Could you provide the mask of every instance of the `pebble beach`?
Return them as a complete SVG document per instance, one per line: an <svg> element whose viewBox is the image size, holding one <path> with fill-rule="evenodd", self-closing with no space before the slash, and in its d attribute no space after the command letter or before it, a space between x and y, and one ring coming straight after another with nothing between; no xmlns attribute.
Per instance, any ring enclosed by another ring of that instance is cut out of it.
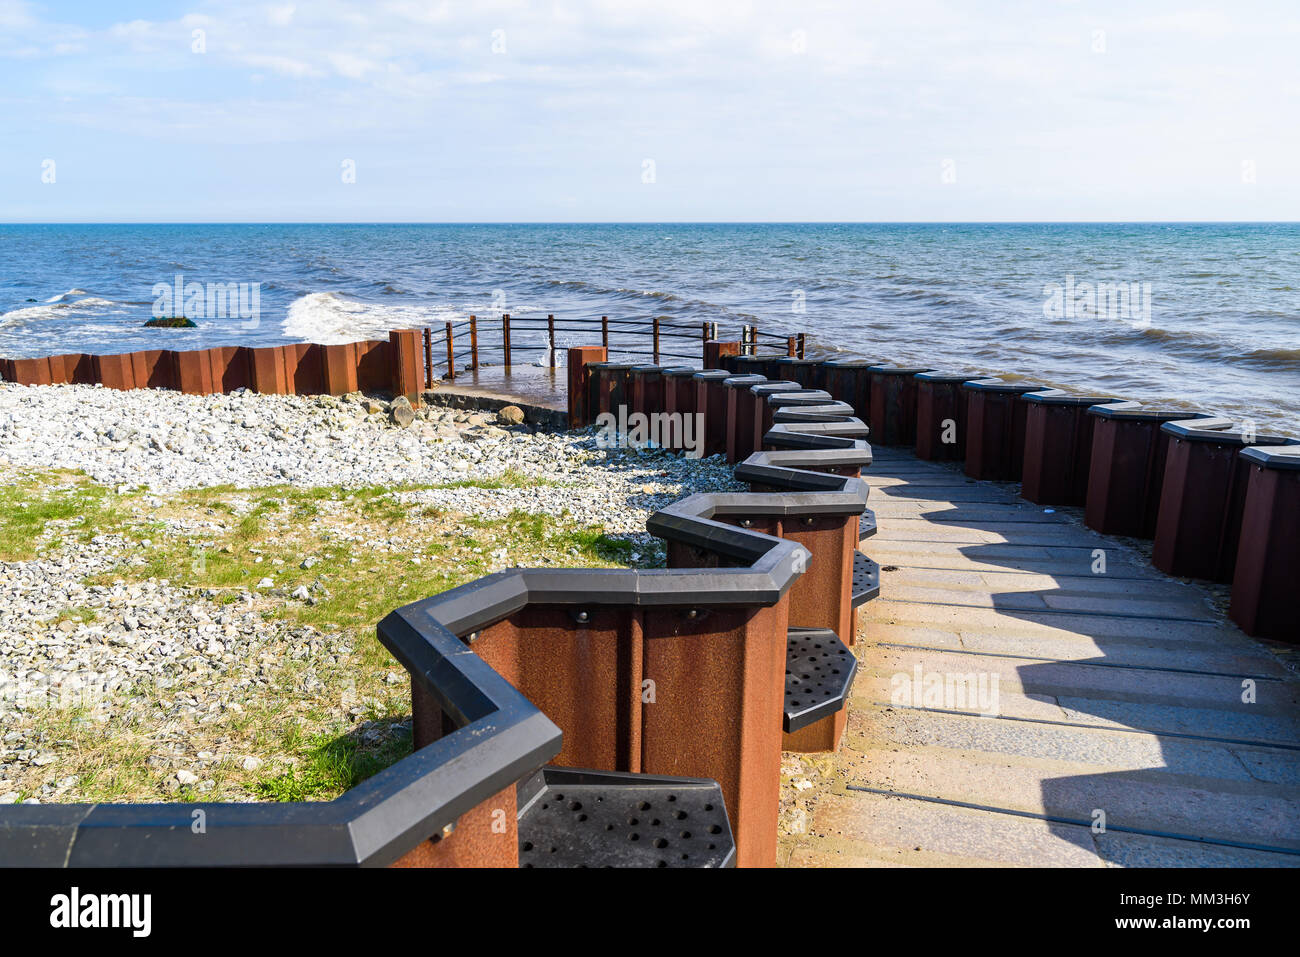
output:
<svg viewBox="0 0 1300 957"><path fill-rule="evenodd" d="M0 384L0 476L15 490L28 482L30 497L10 501L14 513L40 508L48 495L76 494L99 514L129 513L102 532L73 535L85 517L74 513L45 522L23 558L0 561L0 803L104 799L88 789L87 752L102 748L112 728L133 729L139 781L122 799L192 793L229 800L266 799L255 785L279 758L292 771L297 759L239 729L271 698L315 702L299 725L350 729L361 743L380 744L410 736L405 674L374 643L372 626L330 628L311 617L348 586L348 569L375 573L368 598L383 608L394 566L427 572L437 563L488 572L515 564L588 562L558 531L594 529L622 544L618 564L656 564L661 558L644 525L651 512L693 492L739 488L722 459L689 460L653 451L597 449L593 432L542 432L523 424L517 409L481 413L365 396L189 395L164 391L119 391L87 386L21 386ZM195 585L159 566L159 553L247 565L222 587ZM508 532L524 515L552 523L523 554ZM388 527L355 519L380 507L402 520ZM368 677L354 696L339 695L336 685L354 672ZM250 514L264 523L263 539L238 536ZM307 499L312 510L308 521L275 504ZM91 761L111 777L112 754Z"/></svg>

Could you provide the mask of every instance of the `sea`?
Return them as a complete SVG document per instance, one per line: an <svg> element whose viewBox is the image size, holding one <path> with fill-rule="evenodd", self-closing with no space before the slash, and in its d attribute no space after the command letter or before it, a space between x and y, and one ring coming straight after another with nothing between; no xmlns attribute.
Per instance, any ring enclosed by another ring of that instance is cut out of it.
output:
<svg viewBox="0 0 1300 957"><path fill-rule="evenodd" d="M756 326L766 347L781 348L777 336L804 333L808 355L850 357L992 375L1250 419L1263 429L1300 436L1300 224L681 224L0 224L0 357L302 342L334 343L382 337L392 328L433 327L478 316L485 362L499 336L501 314L524 320L556 316L558 346L598 344L596 328L575 324L581 319L660 321L666 333L717 323L720 338L739 338L742 326ZM550 362L537 349L543 324L519 322L512 336L520 362ZM194 329L145 328L152 315L192 315ZM698 343L665 336L664 350L698 357Z"/></svg>

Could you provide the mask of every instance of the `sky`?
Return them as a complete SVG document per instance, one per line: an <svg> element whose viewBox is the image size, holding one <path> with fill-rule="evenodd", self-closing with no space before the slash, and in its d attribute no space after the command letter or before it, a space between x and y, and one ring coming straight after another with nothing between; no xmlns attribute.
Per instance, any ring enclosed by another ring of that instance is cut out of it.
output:
<svg viewBox="0 0 1300 957"><path fill-rule="evenodd" d="M1300 4L1294 0L1093 0L866 0L854 3L770 3L723 0L570 0L551 2L369 0L36 3L0 0L0 222L1014 221L1300 220Z"/></svg>

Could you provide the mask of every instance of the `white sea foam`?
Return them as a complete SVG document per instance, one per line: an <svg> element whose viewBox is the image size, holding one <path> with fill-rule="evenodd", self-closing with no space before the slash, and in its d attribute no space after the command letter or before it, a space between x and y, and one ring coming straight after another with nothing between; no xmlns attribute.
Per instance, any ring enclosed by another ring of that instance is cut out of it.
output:
<svg viewBox="0 0 1300 957"><path fill-rule="evenodd" d="M459 312L447 306L382 305L345 298L330 292L319 292L302 296L290 305L282 327L285 336L321 344L335 344L387 337L388 330L432 326L463 318Z"/></svg>
<svg viewBox="0 0 1300 957"><path fill-rule="evenodd" d="M64 298L73 293L67 293L41 304L19 308L8 312L0 313L0 326L16 326L47 319L64 318L73 318L80 315L97 315L122 306L115 301L92 296L74 301L68 301Z"/></svg>
<svg viewBox="0 0 1300 957"><path fill-rule="evenodd" d="M53 303L65 301L74 296L86 296L90 295L84 289L74 288L45 300L46 303Z"/></svg>

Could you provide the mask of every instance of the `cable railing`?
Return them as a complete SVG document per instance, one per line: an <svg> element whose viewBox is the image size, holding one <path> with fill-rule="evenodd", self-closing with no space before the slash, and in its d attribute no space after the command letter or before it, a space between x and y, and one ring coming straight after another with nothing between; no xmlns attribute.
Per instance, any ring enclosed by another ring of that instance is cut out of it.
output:
<svg viewBox="0 0 1300 957"><path fill-rule="evenodd" d="M595 334L610 356L646 357L655 365L664 360L682 360L688 363L703 362L705 342L719 339L719 323L710 320L692 321L659 317L646 319L586 316L557 318L552 314L542 316L512 316L506 313L498 320L471 315L466 319L446 322L440 327L423 327L425 385L431 387L438 378L453 380L460 374L493 365L511 367L522 354L531 362L538 356L543 367L556 368L560 351L569 345L595 344ZM804 357L805 333L792 334L759 329L757 324L741 324L739 332L741 354ZM574 334L585 337L580 343L573 340Z"/></svg>

